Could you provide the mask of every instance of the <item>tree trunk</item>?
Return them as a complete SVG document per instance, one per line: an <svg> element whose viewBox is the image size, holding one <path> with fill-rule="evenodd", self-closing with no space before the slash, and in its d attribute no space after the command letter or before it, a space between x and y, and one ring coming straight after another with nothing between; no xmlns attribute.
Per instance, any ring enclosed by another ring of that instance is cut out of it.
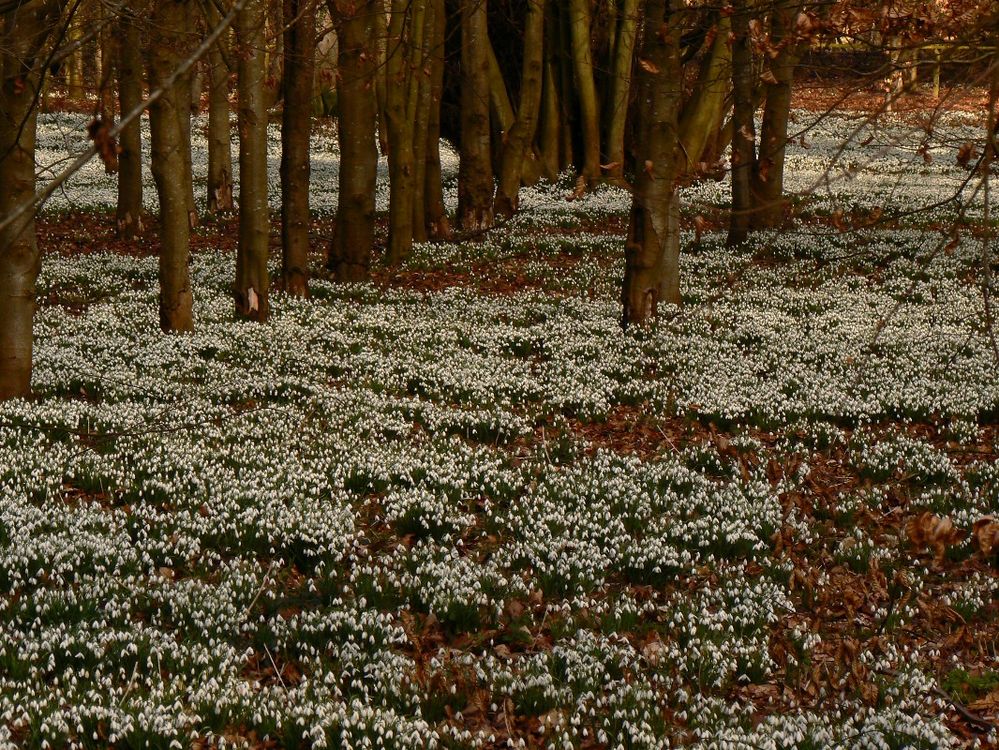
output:
<svg viewBox="0 0 999 750"><path fill-rule="evenodd" d="M228 61L230 50L227 41L231 35L227 29L208 52L209 93L207 138L208 144L207 209L212 214L228 213L234 209L229 97L230 71ZM209 1L206 5L208 26L213 28L220 22L220 14Z"/></svg>
<svg viewBox="0 0 999 750"><path fill-rule="evenodd" d="M282 267L282 282L286 291L295 296L307 296L310 216L309 199L310 157L309 153L312 111L312 96L315 50L315 3L311 0L284 0L284 44L282 137L281 180L282 200L281 207L283 262Z"/></svg>
<svg viewBox="0 0 999 750"><path fill-rule="evenodd" d="M175 85L177 92L176 100L178 105L176 112L179 122L182 135L182 147L186 153L183 163L183 185L185 192L189 225L192 228L198 225L198 213L194 194L191 133L192 123L191 94L192 74L190 70L185 74L179 77ZM194 38L194 16L189 16L184 19L184 32L189 40Z"/></svg>
<svg viewBox="0 0 999 750"><path fill-rule="evenodd" d="M477 232L492 225L493 174L490 146L488 34L486 0L461 0L461 135L458 183L458 223L465 230Z"/></svg>
<svg viewBox="0 0 999 750"><path fill-rule="evenodd" d="M533 142L538 120L542 91L543 65L544 19L545 15L544 0L528 0L527 16L525 22L522 73L517 117L507 136L503 151L498 188L495 201L495 215L510 219L517 210L524 163Z"/></svg>
<svg viewBox="0 0 999 750"><path fill-rule="evenodd" d="M119 54L119 45L114 33L115 24L113 23L108 10L101 6L99 11L103 25L99 34L100 74L100 89L99 93L100 111L100 118L109 128L113 126L115 118L115 106L114 85ZM106 169L111 169L111 162L105 164Z"/></svg>
<svg viewBox="0 0 999 750"><path fill-rule="evenodd" d="M193 297L188 267L190 230L188 199L184 177L191 150L186 149L181 125L183 116L190 117L188 88L175 85L166 89L159 99L150 106L151 166L160 202L160 230L161 244L159 270L160 292L160 324L164 332L193 330ZM150 87L156 88L171 75L188 53L187 20L191 11L191 3L187 0L169 0L155 4L151 20L158 33L158 42L149 46L149 71Z"/></svg>
<svg viewBox="0 0 999 750"><path fill-rule="evenodd" d="M235 307L237 316L260 322L267 320L269 312L269 284L268 267L269 218L267 170L267 116L264 81L265 69L264 0L249 0L236 18L239 49L238 80L239 105L238 110L240 183L239 196L239 230L235 289Z"/></svg>
<svg viewBox="0 0 999 750"><path fill-rule="evenodd" d="M429 0L434 9L433 39L430 45L429 69L430 73L429 115L427 124L425 186L424 191L425 205L424 220L427 236L434 239L448 238L451 233L443 193L443 184L440 151L441 107L445 66L446 11L444 0Z"/></svg>
<svg viewBox="0 0 999 750"><path fill-rule="evenodd" d="M67 62L67 97L73 101L80 101L85 97L84 80L84 73L83 46L79 45L73 50ZM80 42L83 36L82 27L82 19L79 6L75 8L74 17L70 23L68 31L69 43L74 44Z"/></svg>
<svg viewBox="0 0 999 750"><path fill-rule="evenodd" d="M0 16L0 218L35 197L36 94L40 76L35 68L40 49L47 39L52 18L46 15L51 6L16 9ZM28 211L0 232L0 401L30 395L35 299L35 285L40 268L40 258L35 234L34 211Z"/></svg>
<svg viewBox="0 0 999 750"><path fill-rule="evenodd" d="M622 325L643 324L657 315L660 300L679 304L678 198L675 185L678 169L678 114L681 97L682 74L679 47L679 26L676 17L680 0L649 0L641 56L645 63L638 72L639 100L636 146L637 165L643 165L637 172L625 251L626 263L622 297Z"/></svg>
<svg viewBox="0 0 999 750"><path fill-rule="evenodd" d="M412 237L414 242L426 242L428 238L426 215L426 198L428 155L429 144L428 135L431 112L432 66L432 49L437 44L436 37L438 4L437 0L423 0L424 10L424 19L421 46L418 51L414 48L413 64L412 68L416 77L415 98L413 105L413 157L414 163L412 209Z"/></svg>
<svg viewBox="0 0 999 750"><path fill-rule="evenodd" d="M551 182L557 181L560 170L560 140L561 120L559 106L557 81L553 59L554 54L551 50L551 44L546 44L544 52L545 57L541 119L537 141L543 176ZM550 41L552 35L548 34L546 41Z"/></svg>
<svg viewBox="0 0 999 750"><path fill-rule="evenodd" d="M388 83L386 108L389 142L388 156L390 184L389 235L385 261L392 266L397 265L409 255L413 240L413 211L415 179L415 108L421 67L420 60L426 4L426 0L393 0L388 30L388 55L387 65Z"/></svg>
<svg viewBox="0 0 999 750"><path fill-rule="evenodd" d="M634 53L639 21L640 0L624 0L614 48L611 77L607 130L607 160L609 164L607 171L609 179L620 182L624 180L625 152L625 137Z"/></svg>
<svg viewBox="0 0 999 750"><path fill-rule="evenodd" d="M329 266L338 281L357 282L369 280L374 239L375 193L378 153L376 134L377 103L371 92L378 74L377 35L378 24L376 18L382 12L380 0L367 0L356 5L350 0L328 0L327 4L338 30L339 124L340 161L338 206L334 234L329 257Z"/></svg>
<svg viewBox="0 0 999 750"><path fill-rule="evenodd" d="M119 136L119 161L116 218L117 234L120 239L133 240L143 232L143 194L141 132L141 120L137 118L124 127ZM118 37L120 41L118 64L119 97L122 114L130 112L142 103L142 74L141 39L137 21L131 10L123 10L117 24Z"/></svg>
<svg viewBox="0 0 999 750"><path fill-rule="evenodd" d="M779 54L769 63L775 82L766 84L766 95L761 127L759 151L752 175L752 188L754 204L752 215L752 226L758 229L779 227L784 222L783 176L794 72L801 53L796 44L780 44L792 32L795 20L802 6L801 0L779 0L772 11L771 32L771 44L780 47Z"/></svg>
<svg viewBox="0 0 999 750"><path fill-rule="evenodd" d="M732 76L733 96L731 168L732 204L727 245L732 246L745 242L748 237L751 221L752 200L751 181L755 159L755 133L753 87L753 55L749 33L749 9L747 0L734 0L731 20L733 36L732 49Z"/></svg>
<svg viewBox="0 0 999 750"><path fill-rule="evenodd" d="M729 18L724 15L717 20L715 37L710 49L703 57L692 94L681 111L679 127L679 133L684 161L682 168L688 173L697 173L705 157L705 153L717 139L717 133L722 124L731 76L731 57L729 36L730 26Z"/></svg>
<svg viewBox="0 0 999 750"><path fill-rule="evenodd" d="M581 176L589 186L593 186L600 177L600 136L599 113L592 61L590 0L569 0L571 42L574 78L579 105L580 126L582 147L582 165Z"/></svg>
<svg viewBox="0 0 999 750"><path fill-rule="evenodd" d="M388 54L388 26L386 17L384 0L380 0L372 8L374 27L373 34L377 56L377 64L375 69L377 73L374 86L376 95L376 110L378 134L378 143L381 154L386 155L389 150L389 140L387 120L388 80L387 66Z"/></svg>
<svg viewBox="0 0 999 750"><path fill-rule="evenodd" d="M487 48L489 71L489 94L491 118L491 160L494 166L498 168L510 129L512 128L516 118L501 68L491 41L487 41Z"/></svg>

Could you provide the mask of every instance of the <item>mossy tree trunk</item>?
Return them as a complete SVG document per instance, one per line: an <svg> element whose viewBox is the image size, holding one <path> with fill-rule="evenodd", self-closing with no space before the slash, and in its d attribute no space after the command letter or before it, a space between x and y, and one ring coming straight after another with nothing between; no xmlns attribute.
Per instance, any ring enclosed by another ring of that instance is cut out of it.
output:
<svg viewBox="0 0 999 750"><path fill-rule="evenodd" d="M430 76L429 104L426 138L426 159L424 195L425 204L424 219L427 237L434 239L449 238L451 231L443 195L443 181L440 149L441 127L441 104L443 96L445 63L446 8L444 0L427 0L433 7L433 27L428 26L428 31L432 31L432 41L429 47L428 67Z"/></svg>
<svg viewBox="0 0 999 750"><path fill-rule="evenodd" d="M524 164L533 143L538 121L543 85L545 0L528 0L527 15L525 22L521 87L516 119L508 134L503 148L498 188L495 200L494 211L497 216L509 218L516 212L519 202L519 190L522 179Z"/></svg>
<svg viewBox="0 0 999 750"><path fill-rule="evenodd" d="M611 67L610 95L608 100L606 133L607 175L609 179L619 182L624 180L625 156L625 138L635 46L639 24L640 0L623 0L613 51Z"/></svg>
<svg viewBox="0 0 999 750"><path fill-rule="evenodd" d="M600 131L599 110L593 69L591 35L591 17L590 0L569 0L569 18L574 80L579 107L579 133L582 151L582 163L580 175L589 186L593 186L600 177Z"/></svg>

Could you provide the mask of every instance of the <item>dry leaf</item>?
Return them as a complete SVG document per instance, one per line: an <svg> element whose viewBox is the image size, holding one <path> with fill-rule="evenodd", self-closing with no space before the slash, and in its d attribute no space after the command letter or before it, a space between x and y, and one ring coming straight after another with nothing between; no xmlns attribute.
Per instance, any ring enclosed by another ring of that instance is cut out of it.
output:
<svg viewBox="0 0 999 750"><path fill-rule="evenodd" d="M987 557L999 550L999 524L994 517L985 517L975 522L972 528L972 537L976 546L983 556Z"/></svg>
<svg viewBox="0 0 999 750"><path fill-rule="evenodd" d="M905 531L912 544L918 549L931 548L934 552L937 561L942 559L947 545L952 544L960 539L961 533L955 529L953 523L949 517L940 517L930 512L925 512L906 522Z"/></svg>
<svg viewBox="0 0 999 750"><path fill-rule="evenodd" d="M638 62L641 68L647 72L654 75L659 73L660 69L656 65L650 61L640 58Z"/></svg>

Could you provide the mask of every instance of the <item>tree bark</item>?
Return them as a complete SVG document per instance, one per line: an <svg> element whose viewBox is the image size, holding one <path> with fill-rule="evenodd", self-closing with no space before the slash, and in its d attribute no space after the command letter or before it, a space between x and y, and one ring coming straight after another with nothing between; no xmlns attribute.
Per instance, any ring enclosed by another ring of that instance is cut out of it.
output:
<svg viewBox="0 0 999 750"><path fill-rule="evenodd" d="M227 29L208 53L208 68L209 90L207 140L208 144L207 209L210 214L228 213L234 210L229 94L230 78L229 57L230 51L228 41L230 35ZM207 22L210 27L216 26L221 17L211 1L206 6Z"/></svg>
<svg viewBox="0 0 999 750"><path fill-rule="evenodd" d="M175 85L177 92L176 98L177 106L176 114L178 118L182 136L182 148L186 151L186 156L183 160L183 168L182 179L185 192L189 224L191 228L197 226L199 218L194 193L191 132L192 124L191 90L192 86L192 73L190 69L185 74L179 77ZM184 18L184 32L189 40L194 40L194 17L190 15ZM193 12L193 7L188 9Z"/></svg>
<svg viewBox="0 0 999 750"><path fill-rule="evenodd" d="M397 265L409 255L413 240L413 209L415 180L414 125L420 63L426 0L392 0L392 12L388 27L387 92L386 109L389 143L388 155L390 184L389 232L386 263L391 266Z"/></svg>
<svg viewBox="0 0 999 750"><path fill-rule="evenodd" d="M284 44L282 137L281 180L282 200L281 207L283 260L282 267L282 283L286 291L295 296L308 296L308 268L310 213L309 203L310 145L315 48L315 3L311 0L284 0Z"/></svg>
<svg viewBox="0 0 999 750"><path fill-rule="evenodd" d="M692 94L681 110L679 126L679 133L684 161L682 168L689 173L697 173L709 147L717 138L717 131L721 128L731 77L731 58L729 37L730 23L727 17L721 16L715 24L716 35L710 49L703 57Z"/></svg>
<svg viewBox="0 0 999 750"><path fill-rule="evenodd" d="M450 237L451 232L443 195L443 183L440 151L441 109L445 63L446 8L444 0L429 0L434 9L433 41L430 46L429 70L430 74L429 115L427 125L426 144L426 161L424 194L425 202L424 220L427 237L435 239Z"/></svg>
<svg viewBox="0 0 999 750"><path fill-rule="evenodd" d="M464 230L479 231L492 225L493 172L490 148L488 32L486 0L461 0L461 136L458 184L458 223Z"/></svg>
<svg viewBox="0 0 999 750"><path fill-rule="evenodd" d="M248 0L236 19L239 48L238 81L239 104L238 109L240 184L239 195L239 231L234 294L236 316L263 323L269 315L269 278L267 264L268 259L269 219L267 169L267 116L264 81L265 71L264 0Z"/></svg>
<svg viewBox="0 0 999 750"><path fill-rule="evenodd" d="M369 280L374 239L375 193L378 153L376 137L377 101L372 95L378 70L377 43L378 15L383 13L379 0L368 0L356 4L347 0L326 0L338 30L339 126L340 159L338 204L334 234L329 256L329 266L338 281L357 282Z"/></svg>
<svg viewBox="0 0 999 750"><path fill-rule="evenodd" d="M771 43L780 48L777 56L769 63L775 82L765 84L766 94L761 126L759 152L752 175L753 204L752 223L754 229L776 228L784 222L783 176L794 72L801 53L797 46L785 38L793 32L793 25L802 5L801 0L779 0L772 11L771 28Z"/></svg>
<svg viewBox="0 0 999 750"><path fill-rule="evenodd" d="M188 88L175 85L166 89L159 99L150 106L151 166L160 202L160 230L161 244L159 270L160 292L160 324L164 332L193 330L193 297L188 267L190 230L187 192L184 177L191 154L185 145L181 122L183 117L190 117ZM174 72L188 52L187 20L191 11L190 0L165 0L154 5L151 22L158 33L158 40L148 46L148 61L150 86L156 88Z"/></svg>
<svg viewBox="0 0 999 750"><path fill-rule="evenodd" d="M582 165L581 176L589 186L593 186L600 177L600 135L599 112L592 61L590 0L569 0L571 45L574 77L579 105L580 127L582 150Z"/></svg>
<svg viewBox="0 0 999 750"><path fill-rule="evenodd" d="M117 236L122 239L133 240L143 232L143 194L141 132L141 123L138 117L123 128L119 137L118 176L116 216ZM117 24L118 37L120 41L118 64L119 100L122 113L128 113L142 103L142 76L141 37L133 10L123 10Z"/></svg>
<svg viewBox="0 0 999 750"><path fill-rule="evenodd" d="M641 56L645 63L638 72L639 100L636 142L637 172L625 252L626 263L622 297L622 325L644 324L657 315L659 301L679 303L678 200L675 183L679 167L677 151L678 123L682 81L679 45L678 7L681 0L649 0Z"/></svg>
<svg viewBox="0 0 999 750"><path fill-rule="evenodd" d="M525 160L533 142L538 120L542 91L544 52L544 34L545 0L528 0L527 16L525 22L522 73L517 117L507 136L503 150L498 189L495 200L494 211L497 216L508 218L513 216L519 204L519 193Z"/></svg>
<svg viewBox="0 0 999 750"><path fill-rule="evenodd" d="M750 231L752 203L751 181L756 154L753 88L753 55L749 33L749 9L747 0L734 0L731 20L733 36L732 47L732 77L733 97L731 167L732 204L727 245L732 246L745 242Z"/></svg>
<svg viewBox="0 0 999 750"><path fill-rule="evenodd" d="M412 63L413 75L416 75L415 97L413 104L413 159L414 163L412 209L412 237L414 242L426 242L428 238L426 215L427 204L426 197L429 141L428 135L431 112L432 66L432 49L437 44L436 36L438 4L437 0L423 0L424 15L421 45L418 52L415 48Z"/></svg>
<svg viewBox="0 0 999 750"><path fill-rule="evenodd" d="M639 22L640 0L624 0L615 43L611 76L607 131L607 175L609 179L620 182L624 180L625 151L625 137L634 53Z"/></svg>
<svg viewBox="0 0 999 750"><path fill-rule="evenodd" d="M0 18L0 216L4 216L34 197L35 189L36 94L39 86L37 64L40 51L48 36L53 18L48 12L59 9L53 4L38 4L4 13ZM36 240L34 212L29 211L0 232L0 401L30 395L33 340L33 317L35 306L35 286L40 267L40 256Z"/></svg>

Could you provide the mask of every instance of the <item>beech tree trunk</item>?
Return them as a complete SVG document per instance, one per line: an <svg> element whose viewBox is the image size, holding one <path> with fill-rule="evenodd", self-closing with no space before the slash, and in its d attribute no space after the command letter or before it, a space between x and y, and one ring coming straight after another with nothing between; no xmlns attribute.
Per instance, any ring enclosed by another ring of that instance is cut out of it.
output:
<svg viewBox="0 0 999 750"><path fill-rule="evenodd" d="M133 240L143 232L143 191L141 137L141 120L137 118L124 127L119 135L118 176L116 218L117 234L121 239ZM130 112L142 103L142 75L141 38L133 10L123 11L116 25L120 44L117 70L119 87L119 100L122 113Z"/></svg>
<svg viewBox="0 0 999 750"><path fill-rule="evenodd" d="M579 106L579 126L582 150L582 163L581 176L589 186L593 186L600 176L600 140L599 109L594 79L591 44L591 23L590 0L569 0L571 45L574 77Z"/></svg>
<svg viewBox="0 0 999 750"><path fill-rule="evenodd" d="M338 32L339 124L340 159L338 204L334 234L329 255L329 266L338 281L357 282L368 280L374 242L375 192L378 152L376 137L377 102L372 93L378 71L377 43L378 15L382 13L379 0L352 1L348 0L326 0Z"/></svg>
<svg viewBox="0 0 999 750"><path fill-rule="evenodd" d="M544 31L545 5L544 0L528 0L527 16L525 22L522 73L517 117L507 136L502 155L499 182L494 209L496 215L506 218L512 217L519 204L519 190L522 179L524 163L533 142L538 120L541 101L544 57Z"/></svg>
<svg viewBox="0 0 999 750"><path fill-rule="evenodd" d="M626 266L622 295L622 325L644 324L657 315L659 302L679 303L678 199L675 182L680 165L677 152L679 111L682 91L682 74L679 45L679 25L676 18L681 0L648 0L641 58L647 63L638 70L639 100L636 145L637 165L643 165L637 170L629 228L625 249Z"/></svg>
<svg viewBox="0 0 999 750"><path fill-rule="evenodd" d="M310 211L309 207L310 145L315 48L315 3L311 0L284 0L284 44L282 137L281 180L282 200L281 207L283 260L282 269L282 282L286 291L295 296L308 296L308 270Z"/></svg>
<svg viewBox="0 0 999 750"><path fill-rule="evenodd" d="M239 48L238 81L239 104L238 109L240 183L239 196L239 232L234 293L236 316L260 322L267 320L269 312L269 284L268 267L269 216L267 182L267 115L264 84L265 66L264 0L248 0L236 19Z"/></svg>
<svg viewBox="0 0 999 750"><path fill-rule="evenodd" d="M428 0L434 9L433 39L429 47L430 54L428 63L430 74L429 113L427 125L425 183L424 192L425 204L424 221L426 228L426 233L429 238L438 239L449 237L451 232L443 195L442 167L440 154L441 108L445 61L446 10L444 0Z"/></svg>
<svg viewBox="0 0 999 750"><path fill-rule="evenodd" d="M769 62L775 82L765 84L766 91L760 136L759 153L753 169L752 184L753 201L752 224L755 229L776 228L784 222L783 176L794 72L801 52L795 44L781 44L793 30L795 20L802 7L802 0L779 0L772 11L771 26L771 43L779 48L779 54Z"/></svg>
<svg viewBox="0 0 999 750"><path fill-rule="evenodd" d="M634 51L639 23L640 0L623 0L620 19L617 28L612 64L607 129L607 175L612 180L620 182L624 180L625 152L625 134L631 85L631 77L634 60Z"/></svg>
<svg viewBox="0 0 999 750"><path fill-rule="evenodd" d="M727 244L733 246L746 242L751 224L752 199L751 182L755 159L755 132L753 88L753 55L749 33L749 9L747 0L734 0L731 20L733 36L732 47L732 83L733 97L731 165L732 206Z"/></svg>
<svg viewBox="0 0 999 750"><path fill-rule="evenodd" d="M185 173L189 173L190 151L186 146L181 121L190 114L188 87L175 85L165 90L159 99L150 106L151 165L160 205L160 234L161 244L159 270L160 292L160 324L164 332L193 330L193 297L188 267L190 231L189 209ZM188 0L166 0L153 5L152 22L159 35L158 43L148 46L149 86L156 88L174 72L189 51L188 21L192 3Z"/></svg>
<svg viewBox="0 0 999 750"><path fill-rule="evenodd" d="M185 191L189 225L193 228L198 224L198 213L194 194L191 133L192 123L191 91L192 85L192 73L189 69L185 74L179 77L176 83L177 92L177 106L176 114L179 120L182 137L182 147L187 154L183 161L183 186ZM184 20L184 32L189 41L194 41L195 35L194 15L187 15ZM194 11L193 5L189 10Z"/></svg>
<svg viewBox="0 0 999 750"><path fill-rule="evenodd" d="M36 94L38 90L40 50L48 38L53 17L48 12L58 9L52 5L38 4L5 12L0 18L0 218L35 197ZM35 286L40 266L33 211L28 211L0 232L0 400L30 395L33 340L33 316L35 308Z"/></svg>
<svg viewBox="0 0 999 750"><path fill-rule="evenodd" d="M230 35L227 29L209 51L207 60L209 85L208 120L207 137L208 145L207 212L214 214L231 212L234 208L230 122L229 85L230 77L228 40ZM215 27L221 18L213 3L207 2L206 7L208 27Z"/></svg>
<svg viewBox="0 0 999 750"><path fill-rule="evenodd" d="M389 265L396 265L408 256L413 242L413 208L415 181L414 125L419 73L426 0L392 0L392 9L388 27L388 58L386 63L388 79L386 110L389 150L388 154L390 185L389 234L386 261Z"/></svg>
<svg viewBox="0 0 999 750"><path fill-rule="evenodd" d="M465 230L478 231L492 226L493 172L490 148L488 31L486 0L461 0L461 135L458 183L458 223Z"/></svg>
<svg viewBox="0 0 999 750"><path fill-rule="evenodd" d="M426 197L428 157L428 132L431 113L432 63L432 48L436 45L437 9L438 3L434 0L423 0L423 10L424 16L420 48L414 51L412 66L416 78L413 105L413 186L411 230L413 242L427 242L428 232L426 218Z"/></svg>

